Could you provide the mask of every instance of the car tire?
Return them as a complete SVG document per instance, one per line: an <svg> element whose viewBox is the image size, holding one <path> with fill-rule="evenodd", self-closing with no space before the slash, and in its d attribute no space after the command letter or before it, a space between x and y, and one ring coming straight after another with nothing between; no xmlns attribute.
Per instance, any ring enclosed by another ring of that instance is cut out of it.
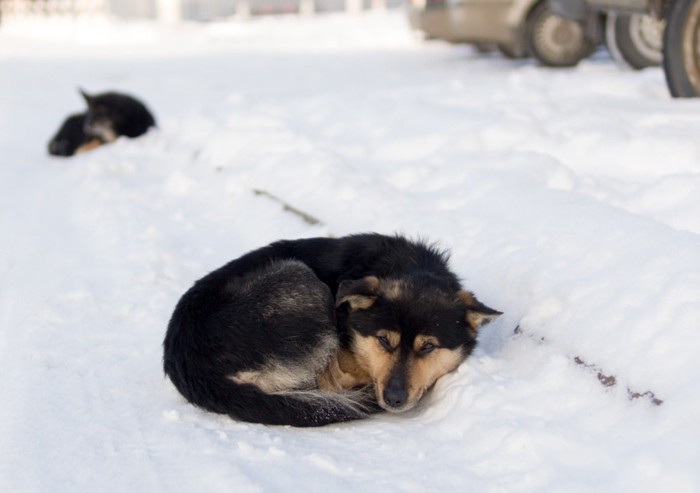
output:
<svg viewBox="0 0 700 493"><path fill-rule="evenodd" d="M543 65L553 67L566 67L575 66L578 62L592 54L597 44L589 39L586 33L586 23L564 19L553 14L546 0L544 0L535 6L526 20L525 37L527 51Z"/></svg>
<svg viewBox="0 0 700 493"><path fill-rule="evenodd" d="M605 38L608 49L612 57L619 65L636 70L654 66L660 66L662 61L662 53L663 37L665 21L656 19L650 15L640 14L626 14L610 12L607 17L605 29Z"/></svg>
<svg viewBox="0 0 700 493"><path fill-rule="evenodd" d="M663 66L668 87L673 97L700 97L700 0L675 0L671 5L666 16L666 27L664 36L663 57Z"/></svg>

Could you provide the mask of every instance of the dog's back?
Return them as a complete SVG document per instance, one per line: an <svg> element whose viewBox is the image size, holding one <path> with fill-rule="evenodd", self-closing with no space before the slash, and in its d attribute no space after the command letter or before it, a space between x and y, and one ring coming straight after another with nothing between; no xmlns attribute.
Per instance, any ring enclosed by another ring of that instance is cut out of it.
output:
<svg viewBox="0 0 700 493"><path fill-rule="evenodd" d="M460 289L459 279L449 270L447 263L448 258L447 254L421 241L413 241L401 236L391 236L374 233L362 233L339 238L328 238L322 237L292 240L281 240L247 254L230 262L217 271L214 275L228 276L235 272L243 272L272 260L291 259L298 260L309 266L320 280L328 286L334 295L337 291L339 283L347 279L358 279L368 275L385 277L417 270L431 274L445 283L448 289L456 291Z"/></svg>
<svg viewBox="0 0 700 493"><path fill-rule="evenodd" d="M223 275L217 270L196 283L180 300L170 321L164 344L164 369L178 390L193 404L214 412L227 414L237 419L268 424L287 424L297 426L318 426L362 417L361 404L351 396L318 391L316 379L338 351L338 338L334 327L333 298L327 286L317 279L310 268L298 261L277 261L260 264L240 275Z"/></svg>

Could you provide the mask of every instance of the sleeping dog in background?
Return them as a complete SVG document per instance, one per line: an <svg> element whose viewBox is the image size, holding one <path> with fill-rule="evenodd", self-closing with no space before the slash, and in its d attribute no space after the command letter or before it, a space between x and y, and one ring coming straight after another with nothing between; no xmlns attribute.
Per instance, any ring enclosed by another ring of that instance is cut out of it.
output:
<svg viewBox="0 0 700 493"><path fill-rule="evenodd" d="M337 239L319 238L279 241L238 258L200 279L180 298L169 323L164 342L164 370L180 393L194 405L244 421L299 426L317 426L361 418L379 409L397 413L413 408L439 377L456 369L474 349L478 328L500 315L463 289L447 263L447 254L419 241L377 234L360 234Z"/></svg>
<svg viewBox="0 0 700 493"><path fill-rule="evenodd" d="M108 92L95 95L90 95L81 89L81 93L88 106L84 127L84 133L99 137L106 142L112 142L120 136L134 138L146 133L149 128L156 126L155 118L143 103L132 96L115 92Z"/></svg>
<svg viewBox="0 0 700 493"><path fill-rule="evenodd" d="M65 120L54 137L50 141L48 147L50 154L60 156L68 156L87 151L106 143L112 142L120 136L137 137L145 133L151 127L156 125L155 118L142 102L131 96L114 92L110 92L94 95L90 95L81 89L81 93L89 108L83 113L71 115Z"/></svg>

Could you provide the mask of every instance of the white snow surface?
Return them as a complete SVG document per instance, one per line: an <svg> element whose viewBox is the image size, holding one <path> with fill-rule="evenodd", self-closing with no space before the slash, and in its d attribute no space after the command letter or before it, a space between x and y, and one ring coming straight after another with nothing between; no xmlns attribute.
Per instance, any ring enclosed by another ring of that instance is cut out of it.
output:
<svg viewBox="0 0 700 493"><path fill-rule="evenodd" d="M0 492L327 492L331 491L442 492L699 492L700 483L700 100L671 100L660 69L624 72L602 51L573 70L553 70L416 38L400 11L349 16L287 17L163 27L102 21L9 23L0 33ZM163 376L161 342L175 302L195 280L239 255L278 239L368 232L398 233L429 239L452 251L451 267L482 301L505 314L481 331L478 349L457 371L442 378L419 409L406 415L379 415L363 421L310 430L247 424L191 407ZM48 157L45 146L65 116L83 109L77 86L92 92L117 90L141 97L158 117L158 129L69 159ZM323 221L312 226L256 190L263 190ZM614 378L616 386L602 386L597 374Z"/></svg>

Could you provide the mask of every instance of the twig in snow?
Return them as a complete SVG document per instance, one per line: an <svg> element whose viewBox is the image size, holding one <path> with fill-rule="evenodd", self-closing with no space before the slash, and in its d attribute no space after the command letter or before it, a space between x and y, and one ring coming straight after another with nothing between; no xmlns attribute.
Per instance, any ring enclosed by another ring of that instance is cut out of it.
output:
<svg viewBox="0 0 700 493"><path fill-rule="evenodd" d="M573 359L574 363L587 369L596 374L598 380L604 387L616 387L618 384L618 380L616 376L605 373L603 370L596 365L588 363L579 356L575 356ZM630 400L635 400L640 398L644 398L648 399L650 403L656 406L659 406L663 404L663 400L657 398L655 394L652 391L638 392L626 386L627 395ZM519 325L514 330L514 334L523 334L525 333ZM545 338L541 337L539 342L545 342Z"/></svg>
<svg viewBox="0 0 700 493"><path fill-rule="evenodd" d="M253 192L255 195L262 196L269 198L276 202L280 203L285 211L289 212L298 216L305 222L311 225L323 225L322 221L311 215L289 204L283 200L267 191L259 189L254 189Z"/></svg>

